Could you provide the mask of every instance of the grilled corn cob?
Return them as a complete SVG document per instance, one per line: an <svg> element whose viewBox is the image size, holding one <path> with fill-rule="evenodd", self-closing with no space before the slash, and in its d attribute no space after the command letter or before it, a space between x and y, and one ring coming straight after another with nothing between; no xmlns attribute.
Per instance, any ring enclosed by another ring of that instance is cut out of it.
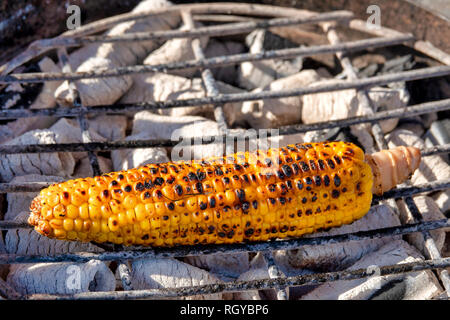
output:
<svg viewBox="0 0 450 320"><path fill-rule="evenodd" d="M213 243L233 243L245 241L261 241L275 238L296 237L324 228L334 227L350 223L366 214L370 207L373 191L382 192L381 182L374 181L373 170L377 179L381 179L385 171L393 172L398 168L408 168L410 175L418 165L416 149L407 147L396 153L397 157L371 155L366 162L364 152L355 145L343 141L291 145L279 149L259 150L253 153L243 152L221 158L186 162L173 162L162 164L149 164L135 169L105 174L92 178L76 179L53 185L41 191L31 204L29 221L39 233L56 239L104 242L128 245L165 246ZM405 175L395 174L396 183ZM398 164L394 161L408 162L407 166Z"/></svg>

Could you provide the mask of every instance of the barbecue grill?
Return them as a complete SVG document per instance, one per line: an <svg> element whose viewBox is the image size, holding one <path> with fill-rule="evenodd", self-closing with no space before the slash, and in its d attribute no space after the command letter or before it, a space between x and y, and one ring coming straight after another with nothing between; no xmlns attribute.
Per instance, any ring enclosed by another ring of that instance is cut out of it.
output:
<svg viewBox="0 0 450 320"><path fill-rule="evenodd" d="M212 4L183 4L146 13L127 13L94 22L51 39L39 40L0 68L0 84L21 83L38 83L57 80L68 80L75 99L72 108L29 109L25 108L0 110L0 119L53 116L58 117L74 117L79 121L83 139L83 143L66 143L23 145L0 145L0 154L67 152L87 152L94 175L101 174L96 152L123 149L175 146L179 141L165 140L140 140L92 142L88 130L87 114L119 114L144 110L153 111L161 109L212 104L221 131L219 136L204 137L203 142L224 140L232 130L228 130L223 108L223 103L286 97L356 88L365 107L371 110L371 102L367 92L369 88L394 82L433 78L450 75L450 55L427 42L418 40L412 35L384 27L374 29L348 11L337 11L317 13L311 11L273 6L238 3L216 3ZM336 236L318 237L241 244L180 246L171 248L143 248L106 247L109 251L98 253L89 252L60 254L55 256L35 255L0 254L0 264L67 262L86 262L92 259L117 262L124 290L107 292L89 292L70 295L21 295L0 278L0 295L9 299L121 299L182 297L205 294L276 288L278 300L286 299L288 287L370 277L372 273L365 269L319 273L289 277L284 275L273 259L272 251L293 249L306 245L316 245L368 239L421 232L426 240L427 260L381 267L379 276L434 269L446 293L440 297L447 298L450 291L450 278L446 268L450 268L450 258L442 258L430 234L431 230L450 227L450 219L424 222L412 196L417 194L448 189L450 180L439 180L419 185L406 184L374 198L374 203L388 199L403 198L416 221L412 224ZM134 290L130 284L128 267L123 261L141 258L163 258L239 252L262 252L269 266L269 279L244 281L168 289ZM317 86L286 90L223 94L219 93L211 68L243 62L317 55L333 53L339 61L346 76L346 81L335 81ZM162 72L189 68L199 69L207 95L203 98L172 100L156 103L119 104L85 107L78 96L74 80L153 72ZM119 42L123 43L150 40L167 40L175 38L191 38L195 60L154 65L136 65L91 72L74 72L70 68L66 49L92 43ZM314 24L320 27L329 40L328 44L206 58L199 41L202 36L218 37L247 33L254 30L293 25ZM441 65L414 70L392 73L359 79L347 54L368 49L385 47L403 44L437 61ZM381 120L411 117L450 109L450 99L416 104L405 109L371 112L367 115L320 123L291 125L279 128L278 135L286 135L332 128L342 128L361 123L370 123L377 149L386 149L387 145L379 124ZM181 16L189 31L174 30L127 34L122 36L104 36L96 34L121 22L150 18L167 12ZM17 68L40 56L56 51L63 68L63 73L11 73ZM37 191L51 184L47 182L0 183L0 193L8 193ZM366 39L341 42L338 27L352 29L367 35ZM450 144L431 147L421 151L424 156L449 153ZM27 228L32 226L12 221L0 221L0 230ZM218 23L195 28L195 20L207 20Z"/></svg>

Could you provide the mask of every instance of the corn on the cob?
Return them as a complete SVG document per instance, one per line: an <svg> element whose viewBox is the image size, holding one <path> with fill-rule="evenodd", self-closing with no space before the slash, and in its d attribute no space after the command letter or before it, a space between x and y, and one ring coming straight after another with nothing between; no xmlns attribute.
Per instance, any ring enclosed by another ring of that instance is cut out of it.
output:
<svg viewBox="0 0 450 320"><path fill-rule="evenodd" d="M162 164L151 164L127 171L115 172L92 178L76 179L53 185L41 191L31 204L29 222L40 233L53 238L69 240L108 242L129 245L167 246L203 243L234 243L244 241L260 241L274 238L295 237L321 229L349 223L362 217L370 209L373 182L372 167L365 161L363 151L355 145L344 142L325 142L290 145L284 148L262 151L239 153L221 158L187 162L174 162ZM385 163L378 160L377 172L382 174Z"/></svg>

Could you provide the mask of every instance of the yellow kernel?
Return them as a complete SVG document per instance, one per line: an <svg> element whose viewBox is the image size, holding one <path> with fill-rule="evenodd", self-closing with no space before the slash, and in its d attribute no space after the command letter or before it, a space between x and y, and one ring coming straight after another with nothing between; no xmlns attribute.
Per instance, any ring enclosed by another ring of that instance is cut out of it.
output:
<svg viewBox="0 0 450 320"><path fill-rule="evenodd" d="M110 204L103 204L100 208L102 218L105 219L107 219L112 215L112 211L109 205Z"/></svg>
<svg viewBox="0 0 450 320"><path fill-rule="evenodd" d="M89 208L87 203L83 203L79 208L79 217L84 220L90 219L89 218Z"/></svg>
<svg viewBox="0 0 450 320"><path fill-rule="evenodd" d="M77 218L79 214L79 208L71 204L69 204L66 209L67 211L67 217L73 219Z"/></svg>
<svg viewBox="0 0 450 320"><path fill-rule="evenodd" d="M49 220L53 218L53 212L52 208L48 206L44 206L43 208L42 206L41 213L44 219Z"/></svg>
<svg viewBox="0 0 450 320"><path fill-rule="evenodd" d="M64 218L63 226L66 231L72 231L74 227L74 220L72 219L66 218L65 220Z"/></svg>
<svg viewBox="0 0 450 320"><path fill-rule="evenodd" d="M133 234L136 236L140 236L142 232L141 227L140 229L140 224L134 224L133 227Z"/></svg>
<svg viewBox="0 0 450 320"><path fill-rule="evenodd" d="M156 212L155 208L154 203L146 203L145 205L145 209L147 213L150 217L154 215Z"/></svg>
<svg viewBox="0 0 450 320"><path fill-rule="evenodd" d="M110 232L110 230L108 224L108 220L101 220L101 233L105 233L106 234Z"/></svg>
<svg viewBox="0 0 450 320"><path fill-rule="evenodd" d="M74 220L74 227L75 231L81 231L83 226L83 220L79 218L78 218Z"/></svg>
<svg viewBox="0 0 450 320"><path fill-rule="evenodd" d="M49 223L51 227L51 228L56 229L61 229L63 226L63 220L59 219L53 219L49 221Z"/></svg>
<svg viewBox="0 0 450 320"><path fill-rule="evenodd" d="M99 196L97 195L98 196L91 197L89 198L88 203L91 205L97 206L101 206L102 204L102 202Z"/></svg>
<svg viewBox="0 0 450 320"><path fill-rule="evenodd" d="M117 215L118 217L119 225L120 227L124 226L128 224L128 220L127 215L125 212L122 212Z"/></svg>
<svg viewBox="0 0 450 320"><path fill-rule="evenodd" d="M97 221L92 221L91 230L89 231L93 234L100 233L101 229L101 221L95 220Z"/></svg>
<svg viewBox="0 0 450 320"><path fill-rule="evenodd" d="M66 238L67 233L66 232L65 230L61 229L55 229L54 232L54 236L58 239L62 239Z"/></svg>
<svg viewBox="0 0 450 320"><path fill-rule="evenodd" d="M88 236L87 232L78 232L78 238L82 241L86 241Z"/></svg>
<svg viewBox="0 0 450 320"><path fill-rule="evenodd" d="M109 229L113 232L117 231L119 228L119 224L118 217L116 216L111 216L110 218L109 216L108 223Z"/></svg>
<svg viewBox="0 0 450 320"><path fill-rule="evenodd" d="M189 213L188 212L184 212L180 214L180 225L185 225L191 222L191 218Z"/></svg>
<svg viewBox="0 0 450 320"><path fill-rule="evenodd" d="M137 206L138 202L138 199L133 195L129 195L124 199L123 204L126 209L133 209Z"/></svg>
<svg viewBox="0 0 450 320"><path fill-rule="evenodd" d="M157 216L155 216L150 219L151 227L152 229L156 229L161 227L161 218Z"/></svg>
<svg viewBox="0 0 450 320"><path fill-rule="evenodd" d="M58 202L60 201L59 196L57 193L53 193L53 192L49 194L46 199L49 206L52 207L53 207L60 203Z"/></svg>
<svg viewBox="0 0 450 320"><path fill-rule="evenodd" d="M77 232L75 231L71 231L67 232L67 239L70 240L76 240L77 236Z"/></svg>
<svg viewBox="0 0 450 320"><path fill-rule="evenodd" d="M96 236L96 241L100 243L108 241L108 233L97 233Z"/></svg>
<svg viewBox="0 0 450 320"><path fill-rule="evenodd" d="M230 190L227 190L225 193L225 201L226 205L233 205L233 204L235 201L236 200L234 191Z"/></svg>
<svg viewBox="0 0 450 320"><path fill-rule="evenodd" d="M71 203L76 206L79 206L86 202L87 197L85 194L84 196L80 193L83 192L79 189L76 189L75 191L71 193Z"/></svg>
<svg viewBox="0 0 450 320"><path fill-rule="evenodd" d="M156 214L160 216L166 213L166 207L164 203L162 202L158 202L156 203L155 204L155 208Z"/></svg>
<svg viewBox="0 0 450 320"><path fill-rule="evenodd" d="M135 208L135 213L137 221L142 221L147 217L147 213L144 204L138 204Z"/></svg>
<svg viewBox="0 0 450 320"><path fill-rule="evenodd" d="M112 209L113 214L117 214L121 212L124 212L125 210L124 206L117 200L112 200L108 203L110 204L111 211Z"/></svg>
<svg viewBox="0 0 450 320"><path fill-rule="evenodd" d="M89 204L89 216L91 220L97 220L101 219L102 215L100 208L91 204Z"/></svg>
<svg viewBox="0 0 450 320"><path fill-rule="evenodd" d="M140 226L142 230L146 231L150 230L150 223L148 219L146 219L140 222Z"/></svg>
<svg viewBox="0 0 450 320"><path fill-rule="evenodd" d="M87 232L90 231L92 224L92 222L88 220L86 221L84 221L83 224L83 231Z"/></svg>
<svg viewBox="0 0 450 320"><path fill-rule="evenodd" d="M53 216L58 219L64 219L66 216L66 210L65 206L61 204L57 204L53 209Z"/></svg>
<svg viewBox="0 0 450 320"><path fill-rule="evenodd" d="M134 224L136 220L136 215L134 210L132 209L130 209L126 211L126 213L129 225L130 224Z"/></svg>

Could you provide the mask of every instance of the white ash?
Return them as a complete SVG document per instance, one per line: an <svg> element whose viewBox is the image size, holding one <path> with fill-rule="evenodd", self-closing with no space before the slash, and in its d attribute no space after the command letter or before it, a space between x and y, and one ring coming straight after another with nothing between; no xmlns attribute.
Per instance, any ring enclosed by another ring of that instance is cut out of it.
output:
<svg viewBox="0 0 450 320"><path fill-rule="evenodd" d="M438 294L442 290L432 272L428 271L420 271L420 272L383 276L374 276L367 278L351 280L344 280L326 283L320 286L304 296L300 299L308 300L312 299L329 300L356 300L369 299L379 293L380 288L386 287L390 283L394 283L400 281L404 281L408 285L403 293L401 298L406 299L429 299ZM425 258L418 251L403 240L396 240L385 245L378 250L365 256L346 270L352 270L365 269L371 266L382 266L421 261Z"/></svg>
<svg viewBox="0 0 450 320"><path fill-rule="evenodd" d="M251 90L267 86L275 80L292 75L300 71L304 60L300 57L296 57L291 59L280 59L248 62L244 62L239 66L238 77L239 86ZM255 30L246 37L246 43L249 48L249 53L255 54L274 49L281 49L285 48L298 47L298 45L294 44L288 40L280 37L266 30Z"/></svg>
<svg viewBox="0 0 450 320"><path fill-rule="evenodd" d="M48 128L50 126L57 120L53 117L28 117L26 118L20 118L16 120L0 126L0 143L3 143L31 130ZM44 83L41 91L30 107L30 109L42 109L54 107L56 104L54 97L54 92L61 82L55 81L48 81ZM60 70L51 59L44 57L38 64L42 72L60 72Z"/></svg>
<svg viewBox="0 0 450 320"><path fill-rule="evenodd" d="M12 265L11 270L7 278L7 283L22 294L70 294L94 291L111 291L115 289L114 275L103 262L96 260L92 260L85 263L50 263L24 264Z"/></svg>
<svg viewBox="0 0 450 320"><path fill-rule="evenodd" d="M301 96L294 96L284 98L250 101L245 101L242 106L243 119L247 121L252 127L257 129L266 128L272 128L290 124L300 123L302 113L302 100ZM320 80L319 74L314 70L305 70L293 75L283 78L274 81L262 89L256 89L251 92L286 90L303 87Z"/></svg>
<svg viewBox="0 0 450 320"><path fill-rule="evenodd" d="M441 211L439 207L433 199L427 196L418 196L413 199L422 217L423 221L431 221L445 219L445 215ZM447 231L450 231L450 228L442 228L444 229L430 230L429 232L435 243L438 251L442 252L444 245ZM422 252L425 256L427 251L425 247L425 241L422 233L419 233L406 234L405 238L408 242L413 245ZM418 223L416 221L403 200L397 200L397 204L400 211L400 216L403 224Z"/></svg>
<svg viewBox="0 0 450 320"><path fill-rule="evenodd" d="M88 118L89 129L97 133L108 141L112 141L121 140L126 137L127 121L127 117L122 115L100 115L93 118Z"/></svg>
<svg viewBox="0 0 450 320"><path fill-rule="evenodd" d="M40 193L38 192L9 192L6 197L8 205L5 215L4 220L11 220L15 218L18 214L24 211L28 211L30 206L31 201ZM58 176L48 176L36 174L31 174L29 175L19 176L12 179L10 183L15 183L20 184L38 182L62 182L66 180L65 178Z"/></svg>
<svg viewBox="0 0 450 320"><path fill-rule="evenodd" d="M74 120L75 119L62 118L49 128L48 130L50 130L56 134L56 139L57 143L83 143L82 133L78 121ZM102 142L106 141L106 139L96 132L93 128L89 127L88 130L90 137L93 140L91 141ZM85 152L75 152L71 153L75 160L79 160L87 156Z"/></svg>
<svg viewBox="0 0 450 320"><path fill-rule="evenodd" d="M163 148L135 148L131 149L119 149L111 151L111 157L114 171L126 170L138 167L150 163L163 163L169 161L166 150ZM142 133L131 135L124 139L126 141L135 140L139 140L154 139L144 132L140 132Z"/></svg>
<svg viewBox="0 0 450 320"><path fill-rule="evenodd" d="M218 41L214 39L210 39L205 50L205 57L210 58L220 56L225 56L239 54L245 52L245 47L242 43L233 41ZM235 84L235 80L238 76L238 67L233 65L231 66L223 66L211 68L213 75L216 80L221 81L232 84Z"/></svg>
<svg viewBox="0 0 450 320"><path fill-rule="evenodd" d="M131 282L132 286L135 290L146 289L174 288L212 284L222 282L217 278L206 271L174 259L154 258L150 259L142 259L134 260L131 265ZM222 293L213 294L199 295L191 297L187 297L188 300L192 299L199 300L222 299Z"/></svg>
<svg viewBox="0 0 450 320"><path fill-rule="evenodd" d="M355 116L360 116L365 114L359 97L355 89L328 92L303 95L302 121L307 124L311 123L342 119ZM405 108L409 100L409 95L407 91L403 89L394 89L377 87L369 90L368 93L370 99L373 103L377 111L391 110L401 108ZM380 125L384 133L392 131L398 123L398 119L380 120ZM337 80L325 80L312 84L311 87L329 82L334 82Z"/></svg>
<svg viewBox="0 0 450 320"><path fill-rule="evenodd" d="M249 256L247 252L243 253L229 254L224 254L220 253L207 255L191 256L184 258L184 262L188 263L192 265L210 272L219 278L223 280L233 278L238 278L242 273L246 272L249 268Z"/></svg>
<svg viewBox="0 0 450 320"><path fill-rule="evenodd" d="M250 269L240 275L237 281L247 281L269 279L268 266L266 261L263 256L261 252L258 252L252 260L250 264ZM276 292L272 288L267 290L250 290L239 292L233 293L233 299L238 300L264 300L262 299L276 300Z"/></svg>
<svg viewBox="0 0 450 320"><path fill-rule="evenodd" d="M155 50L144 60L144 64L149 65L154 65L193 60L196 60L195 55L192 49L192 39L188 38L175 38L167 41L159 48ZM178 70L171 70L167 73L189 78L193 76L198 71L195 69L182 69ZM208 37L200 37L200 46L204 50L208 42ZM184 25L179 29L183 31L188 30L188 27ZM195 23L196 28L201 27L201 23Z"/></svg>
<svg viewBox="0 0 450 320"><path fill-rule="evenodd" d="M72 176L74 178L82 178L95 176L94 175L90 161L88 157L85 157L78 162L75 168L74 172ZM99 166L101 173L108 173L113 171L112 160L109 159L101 156L97 156L97 158Z"/></svg>
<svg viewBox="0 0 450 320"><path fill-rule="evenodd" d="M206 91L200 78L189 79L184 77L162 73L153 73L151 74L139 74L133 76L133 85L127 93L120 99L120 103L158 102L165 101L191 99L202 98L206 97ZM199 115L214 119L213 109L213 105L201 105L203 106L181 107L165 109L161 109L157 112L163 115L170 115L175 117L179 117L187 115ZM237 119L239 119L239 113L242 103L225 103L223 107L227 121L230 125ZM219 92L224 94L233 93L239 93L243 90L230 86L217 80L217 84Z"/></svg>
<svg viewBox="0 0 450 320"><path fill-rule="evenodd" d="M345 269L365 255L378 249L387 243L400 238L399 236L393 236L391 237L386 237L339 243L335 243L320 245L306 245L294 250L287 251L286 255L287 261L283 261L286 269L299 268L305 268L313 270L326 271L333 271ZM392 227L400 225L400 220L394 211L389 207L385 205L378 205L371 208L369 212L362 218L356 221L351 224L332 229L327 232L319 232L304 237L313 237L332 236L363 231ZM275 258L283 257L283 251L276 253Z"/></svg>
<svg viewBox="0 0 450 320"><path fill-rule="evenodd" d="M450 179L450 166L438 155L430 155L432 156L423 157L417 171L411 176L411 182L415 185L434 181ZM388 146L391 148L402 145L407 146L413 146L421 149L425 148L425 142L414 132L406 130L395 130L387 136ZM434 194L435 197L441 196L445 199L440 203L450 205L445 200L450 197L450 190L441 191ZM440 208L445 213L450 207L445 207L445 206Z"/></svg>
<svg viewBox="0 0 450 320"><path fill-rule="evenodd" d="M161 44L157 41L148 40L132 42L125 45L122 43L112 43L92 44L84 47L69 56L69 61L73 70L78 72L98 70L104 68L112 68L136 64L144 59L148 53L157 48ZM82 103L86 106L90 106L111 104L118 100L122 94L126 92L132 85L132 78L129 76L120 76L95 79L84 79L76 82ZM104 35L109 36L114 36L137 32L146 32L160 30L168 30L174 28L179 24L180 18L178 15L163 14L149 18L121 23L115 26ZM170 1L160 0L147 0L139 3L132 12L143 12L154 9L166 7L171 5ZM73 98L70 93L69 87L66 80L57 90L55 94L57 100L60 104L72 106Z"/></svg>
<svg viewBox="0 0 450 320"><path fill-rule="evenodd" d="M99 252L103 250L93 244L89 243L51 239L41 235L33 229L19 229L9 230L6 235L5 241L7 252L11 254L28 255L46 255L53 256L58 254L80 252ZM26 222L29 215L29 210L19 213L12 221L21 222Z"/></svg>
<svg viewBox="0 0 450 320"><path fill-rule="evenodd" d="M16 176L21 176L30 174L53 175L68 177L73 173L75 166L75 159L71 153L57 152L55 153L41 153L19 154L10 154L0 155L0 175L4 181L9 182ZM32 130L12 140L5 143L5 145L48 144L54 144L59 142L58 135L54 132L50 130Z"/></svg>
<svg viewBox="0 0 450 320"><path fill-rule="evenodd" d="M132 134L146 135L148 139L170 139L176 141L182 138L184 142L190 142L190 137L198 137L195 141L195 145L182 145L181 143L172 148L171 157L171 161L182 160L199 159L207 157L218 156L223 155L223 143L200 145L202 136L214 136L219 134L218 124L214 121L196 116L173 117L162 115L158 115L145 111L136 113L133 124Z"/></svg>

